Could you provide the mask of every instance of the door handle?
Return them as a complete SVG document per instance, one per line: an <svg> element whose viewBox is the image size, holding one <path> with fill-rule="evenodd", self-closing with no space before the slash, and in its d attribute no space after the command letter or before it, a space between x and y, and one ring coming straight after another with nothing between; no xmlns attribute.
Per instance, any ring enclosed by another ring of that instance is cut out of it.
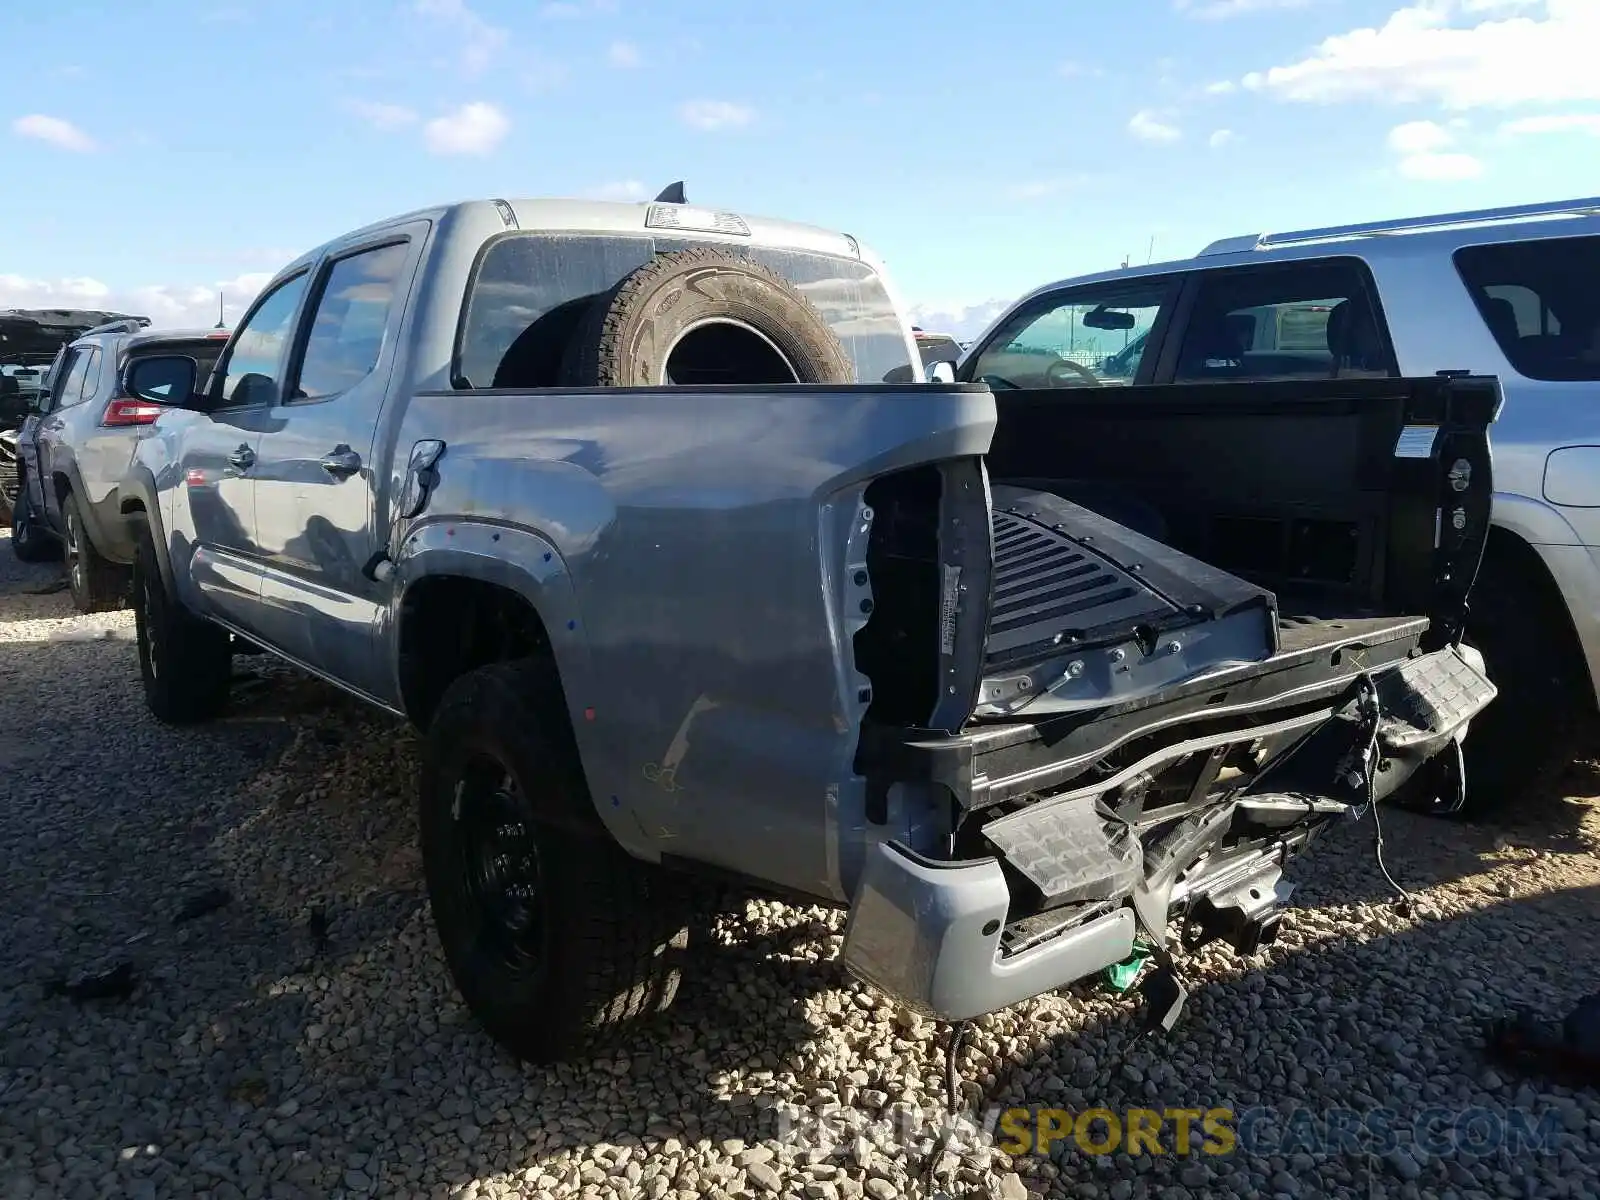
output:
<svg viewBox="0 0 1600 1200"><path fill-rule="evenodd" d="M331 474L341 477L351 475L360 469L361 461L359 454L347 446L341 446L320 458L320 465Z"/></svg>
<svg viewBox="0 0 1600 1200"><path fill-rule="evenodd" d="M228 464L241 471L248 470L256 460L255 452L247 445L242 445L228 456Z"/></svg>

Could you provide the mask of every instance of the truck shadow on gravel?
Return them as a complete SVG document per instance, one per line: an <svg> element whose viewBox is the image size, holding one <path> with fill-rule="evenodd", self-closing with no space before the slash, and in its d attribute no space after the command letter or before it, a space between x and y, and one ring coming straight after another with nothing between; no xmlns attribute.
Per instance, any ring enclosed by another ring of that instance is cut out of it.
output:
<svg viewBox="0 0 1600 1200"><path fill-rule="evenodd" d="M1594 1131L1600 1128L1600 1089L1517 1073L1486 1055L1485 1024L1523 1009L1557 1022L1584 996L1600 990L1600 968L1589 949L1600 915L1600 887L1589 885L1499 902L1435 919L1409 923L1376 906L1293 913L1281 944L1248 961L1214 950L1179 961L1187 974L1202 976L1173 1035L1145 1038L1138 1001L1080 987L1062 998L1036 1001L1035 1021L1050 1032L1019 1054L973 1055L985 1085L980 1102L992 1113L1015 1107L1109 1110L1122 1123L1131 1108L1162 1113L1162 1154L1087 1154L1071 1132L1045 1156L1027 1155L1017 1164L1036 1192L1079 1196L1089 1184L1112 1196L1154 1194L1180 1198L1239 1194L1593 1196L1600 1186ZM1227 1111L1237 1138L1234 1154L1206 1154L1197 1120L1191 1154L1176 1153L1176 1118L1164 1115L1179 1109ZM1355 1134L1340 1132L1340 1111L1367 1123L1387 1118L1400 1140L1398 1153L1374 1122ZM1545 1137L1550 1152L1506 1145L1518 1124ZM1091 1143L1105 1140L1111 1121L1091 1126ZM1132 1192L1115 1187L1117 1179L1137 1181Z"/></svg>
<svg viewBox="0 0 1600 1200"><path fill-rule="evenodd" d="M512 1062L466 1014L447 976L426 909L415 842L415 735L330 688L259 657L243 658L229 717L189 731L156 726L139 699L136 650L125 640L0 643L9 802L1 809L0 970L0 1179L32 1179L38 1195L118 1194L136 1196L450 1195L468 1184L530 1194L629 1181L631 1164L669 1163L672 1187L697 1195L744 1181L723 1142L777 1144L776 1102L843 1103L866 1114L899 1097L930 1109L941 1101L942 1035L848 978L836 959L840 913L757 901L695 933L677 1005L647 1034L596 1062L540 1070ZM1489 889L1452 893L1445 919L1414 923L1383 904L1367 826L1340 830L1292 872L1305 882L1282 943L1251 964L1214 951L1186 961L1195 995L1173 1039L1137 1043L1134 1001L1086 985L977 1022L963 1067L1000 1103L1087 1105L1361 1104L1408 1094L1396 1079L1432 1080L1459 1103L1518 1104L1518 1082L1487 1086L1471 1052L1477 1019L1521 1002L1559 1013L1594 983L1588 936L1599 914L1593 889L1508 900L1492 891L1499 874L1537 878L1537 864L1475 842L1472 829L1403 814L1385 814L1388 864L1409 887L1483 875ZM1133 1178L1137 1197L1166 1185L1205 1196L1231 1171L1266 1177L1304 1164L1266 1159L1211 1161L1103 1159L1077 1158L1031 1176L1037 1191ZM64 975L121 958L133 963L139 983L130 998L75 1004L47 987ZM883 1149L871 1168L911 1195L915 1158ZM1380 1189L1404 1183L1392 1167L1333 1157L1334 1180L1371 1170ZM176 926L172 918L199 890L222 887L229 903ZM1492 1173L1469 1185L1445 1164L1428 1164L1416 1183L1495 1190ZM833 1159L859 1186L868 1176L846 1152Z"/></svg>

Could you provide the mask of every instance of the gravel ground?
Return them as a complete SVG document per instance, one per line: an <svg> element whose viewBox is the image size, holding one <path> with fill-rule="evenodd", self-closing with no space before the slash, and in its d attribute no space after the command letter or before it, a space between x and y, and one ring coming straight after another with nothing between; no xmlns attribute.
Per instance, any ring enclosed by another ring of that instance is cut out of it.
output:
<svg viewBox="0 0 1600 1200"><path fill-rule="evenodd" d="M970 1105L1236 1110L1237 1152L1087 1155L1070 1137L1046 1156L1002 1154L1006 1140L955 1139L938 1159L914 1139L941 1108L944 1033L849 980L832 959L842 922L829 911L755 902L703 938L677 1006L656 1035L609 1059L566 1069L530 1070L505 1059L474 1026L452 993L421 896L410 792L416 745L408 733L321 686L247 658L234 716L192 732L158 728L142 709L129 614L75 617L53 567L22 567L0 543L0 1197L719 1196L891 1197L898 1195L1146 1197L1273 1196L1535 1197L1600 1195L1600 1102L1595 1093L1497 1074L1478 1055L1478 1022L1520 1004L1559 1014L1600 985L1593 953L1600 816L1591 800L1541 796L1497 829L1386 815L1387 863L1421 901L1413 916L1397 911L1374 864L1371 822L1335 831L1296 871L1299 903L1278 945L1247 961L1217 950L1183 959L1193 996L1173 1038L1136 1041L1136 1000L1083 986L975 1023L961 1059ZM1515 1110L1554 1135L1547 1154L1458 1145L1273 1140L1306 1114L1387 1109L1402 1121L1433 1107L1493 1131ZM74 1002L57 984L125 961L135 973L131 996ZM187 902L221 887L229 904L175 924ZM1595 775L1576 769L1567 792L1600 793ZM1276 1114L1246 1138L1246 1110ZM314 908L326 915L325 939L308 927Z"/></svg>

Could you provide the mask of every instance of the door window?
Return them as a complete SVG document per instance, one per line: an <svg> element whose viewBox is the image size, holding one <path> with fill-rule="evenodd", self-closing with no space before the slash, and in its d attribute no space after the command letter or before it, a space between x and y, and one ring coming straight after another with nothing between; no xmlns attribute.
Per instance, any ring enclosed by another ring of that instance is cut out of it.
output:
<svg viewBox="0 0 1600 1200"><path fill-rule="evenodd" d="M306 342L294 400L317 400L340 394L366 378L379 362L400 274L409 257L409 243L401 242L362 251L335 261L328 270Z"/></svg>
<svg viewBox="0 0 1600 1200"><path fill-rule="evenodd" d="M61 382L59 387L55 389L48 411L52 411L77 403L89 372L93 350L89 346L72 352L72 358L64 373L58 376Z"/></svg>
<svg viewBox="0 0 1600 1200"><path fill-rule="evenodd" d="M1356 259L1344 258L1278 266L1199 274L1196 295L1178 357L1175 382L1186 383L1297 378L1382 377L1398 374L1363 265Z"/></svg>
<svg viewBox="0 0 1600 1200"><path fill-rule="evenodd" d="M91 347L85 352L80 352L79 361L74 364L73 375L77 377L77 386L73 385L73 377L69 378L60 400L60 407L70 407L81 403L93 397L99 386L101 355L98 347Z"/></svg>
<svg viewBox="0 0 1600 1200"><path fill-rule="evenodd" d="M1455 253L1455 264L1488 327L1515 371L1529 378L1549 381L1600 380L1600 299L1592 284L1600 265L1600 237L1589 236L1494 244L1464 248Z"/></svg>
<svg viewBox="0 0 1600 1200"><path fill-rule="evenodd" d="M237 331L221 373L220 388L215 394L220 407L272 405L278 402L286 350L293 328L294 319L308 276L303 272L280 284L261 301Z"/></svg>
<svg viewBox="0 0 1600 1200"><path fill-rule="evenodd" d="M1129 385L1136 381L1155 323L1170 306L1177 287L1173 276L1068 290L1032 302L1011 316L975 359L970 378L1000 387L1032 389Z"/></svg>

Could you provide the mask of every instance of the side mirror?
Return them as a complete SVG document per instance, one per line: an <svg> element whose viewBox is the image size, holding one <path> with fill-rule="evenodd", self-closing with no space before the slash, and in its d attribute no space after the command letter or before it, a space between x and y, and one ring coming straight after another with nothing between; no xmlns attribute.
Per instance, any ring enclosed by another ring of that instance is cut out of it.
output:
<svg viewBox="0 0 1600 1200"><path fill-rule="evenodd" d="M126 395L151 403L184 407L191 403L198 375L198 364L194 358L177 355L142 357L129 364L123 375L123 390Z"/></svg>
<svg viewBox="0 0 1600 1200"><path fill-rule="evenodd" d="M946 384L955 382L955 363L948 360L943 360L927 364L925 369L926 377L930 383L941 383Z"/></svg>

